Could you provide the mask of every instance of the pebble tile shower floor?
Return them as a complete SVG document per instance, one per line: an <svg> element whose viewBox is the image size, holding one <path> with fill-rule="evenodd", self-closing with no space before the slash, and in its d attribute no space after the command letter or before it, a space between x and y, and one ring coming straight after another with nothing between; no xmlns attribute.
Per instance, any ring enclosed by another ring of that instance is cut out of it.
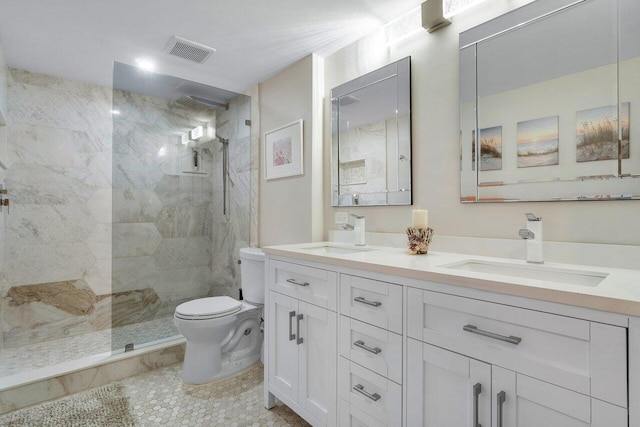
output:
<svg viewBox="0 0 640 427"><path fill-rule="evenodd" d="M258 364L241 373L226 379L203 385L192 385L184 384L181 379L182 364L177 364L120 381L130 402L130 409L136 420L136 426L146 427L155 426L192 426L196 427L223 426L227 427L264 426L282 427L287 426L310 426L287 406L280 404L269 411L263 407L263 366ZM4 425L3 420L0 416L0 426ZM87 426L94 426L88 422Z"/></svg>
<svg viewBox="0 0 640 427"><path fill-rule="evenodd" d="M3 349L0 353L0 378L69 361L70 355L75 359L79 359L100 353L109 352L112 348L123 349L126 343L152 342L170 337L181 336L173 323L173 316L153 320L101 331L23 346Z"/></svg>

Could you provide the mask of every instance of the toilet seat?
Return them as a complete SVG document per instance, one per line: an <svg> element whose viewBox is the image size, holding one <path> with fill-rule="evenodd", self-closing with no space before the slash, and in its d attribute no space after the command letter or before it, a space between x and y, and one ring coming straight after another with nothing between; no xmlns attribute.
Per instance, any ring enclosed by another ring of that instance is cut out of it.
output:
<svg viewBox="0 0 640 427"><path fill-rule="evenodd" d="M175 317L180 319L189 320L206 320L229 316L238 312L242 309L242 303L232 298L225 296L220 297L212 297L197 299L183 303L177 306L175 312Z"/></svg>

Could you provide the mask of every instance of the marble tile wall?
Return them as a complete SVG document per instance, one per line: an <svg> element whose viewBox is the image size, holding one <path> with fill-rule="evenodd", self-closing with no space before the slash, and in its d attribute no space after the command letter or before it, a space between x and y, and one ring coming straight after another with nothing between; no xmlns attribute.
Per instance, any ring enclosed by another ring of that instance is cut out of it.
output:
<svg viewBox="0 0 640 427"><path fill-rule="evenodd" d="M194 298L213 295L238 295L239 281L238 248L249 245L251 211L258 197L251 197L251 134L245 120L251 117L251 99L242 95L230 101L230 109L217 108L214 121L219 136L230 140L229 215L222 214L222 145L216 140L195 147L178 144L179 134L210 121L166 100L66 80L15 69L9 69L8 169L0 174L6 183L12 203L10 216L6 216L6 236L2 236L5 268L0 274L0 316L4 346L13 347L82 334L171 315L178 303ZM184 173L190 166L193 147L200 152L200 174Z"/></svg>
<svg viewBox="0 0 640 427"><path fill-rule="evenodd" d="M114 118L113 209L113 293L133 292L148 302L139 308L127 297L122 304L113 299L114 326L171 315L177 305L187 300L212 295L238 295L239 279L237 260L239 248L249 244L250 146L249 127L243 122L250 117L250 99L241 95L231 100L229 109L218 108L208 116L195 113L168 100L119 91L114 91L114 108L122 113ZM230 140L229 215L223 215L222 158L222 145L218 140L182 145L178 136L199 125L215 126L217 135ZM192 162L193 149L198 151L200 163L196 171Z"/></svg>
<svg viewBox="0 0 640 427"><path fill-rule="evenodd" d="M190 111L166 99L114 90L114 108L121 113L114 117L113 176L113 293L122 297L112 299L114 327L170 315L178 304L186 300L209 295L212 287L211 258L212 243L211 224L212 185L210 173L213 157L191 143L187 146L180 143L179 135L207 122ZM205 175L190 175L182 172L192 170L192 151L195 147L201 155L199 171Z"/></svg>
<svg viewBox="0 0 640 427"><path fill-rule="evenodd" d="M2 300L2 328L5 347L12 347L110 327L110 306L103 301L111 292L111 215L111 89L9 68L8 83L7 169L4 178L11 202L10 215L4 216L6 233L1 240L4 247L4 279L0 288Z"/></svg>
<svg viewBox="0 0 640 427"><path fill-rule="evenodd" d="M0 187L5 189L5 171L8 164L7 157L7 129L6 125L7 113L7 94L8 68L5 58L2 43L0 40ZM2 290L7 286L4 282L4 243L6 239L5 234L5 221L6 209L0 206L0 325L3 317ZM0 327L0 350L3 344L3 334Z"/></svg>

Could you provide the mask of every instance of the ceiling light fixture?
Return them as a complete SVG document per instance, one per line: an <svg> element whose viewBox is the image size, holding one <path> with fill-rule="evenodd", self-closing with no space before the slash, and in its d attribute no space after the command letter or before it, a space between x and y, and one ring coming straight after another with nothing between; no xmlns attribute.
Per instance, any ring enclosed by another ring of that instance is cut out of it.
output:
<svg viewBox="0 0 640 427"><path fill-rule="evenodd" d="M155 68L155 64L151 61L147 59L141 58L137 58L135 61L137 65L137 67L145 71L153 71Z"/></svg>

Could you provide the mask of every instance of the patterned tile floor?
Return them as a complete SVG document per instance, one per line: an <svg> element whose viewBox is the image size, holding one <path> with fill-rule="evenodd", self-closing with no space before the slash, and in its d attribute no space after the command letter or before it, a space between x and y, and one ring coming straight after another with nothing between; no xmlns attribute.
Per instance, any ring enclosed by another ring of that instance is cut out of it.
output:
<svg viewBox="0 0 640 427"><path fill-rule="evenodd" d="M241 373L229 378L208 384L196 386L184 384L181 379L182 364L178 364L129 378L121 382L125 386L125 390L130 399L132 410L140 426L223 426L228 427L261 426L305 426L309 425L290 409L281 404L270 410L265 409L263 405L263 366L258 364Z"/></svg>
<svg viewBox="0 0 640 427"><path fill-rule="evenodd" d="M0 353L0 378L69 361L69 355L73 355L75 360L111 351L113 349L123 349L126 343L154 342L158 340L180 335L173 323L173 316L107 330L29 345L11 348L4 348Z"/></svg>
<svg viewBox="0 0 640 427"><path fill-rule="evenodd" d="M289 426L310 426L290 409L281 403L269 411L263 407L263 365L258 363L245 371L226 379L203 385L192 385L184 384L181 379L182 364L177 364L135 376L114 384L122 386L123 393L129 400L129 412L135 420L135 426L143 427L166 426L212 427L217 426L233 427L262 426L278 427ZM93 418L96 412L85 411L88 419L61 422L60 427L103 426ZM24 414L10 413L0 417L0 425L13 425L12 420L25 418ZM109 423L109 427L130 427L131 423ZM37 412L41 407L35 406ZM22 411L32 410L28 408Z"/></svg>

